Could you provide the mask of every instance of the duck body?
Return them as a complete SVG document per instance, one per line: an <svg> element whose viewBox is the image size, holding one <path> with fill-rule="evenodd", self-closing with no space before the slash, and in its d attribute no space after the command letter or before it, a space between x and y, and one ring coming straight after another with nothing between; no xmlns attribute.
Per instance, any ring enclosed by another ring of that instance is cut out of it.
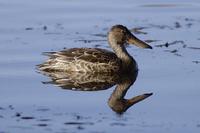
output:
<svg viewBox="0 0 200 133"><path fill-rule="evenodd" d="M135 60L129 54L126 50L125 46L124 44L128 43L137 45L138 46L145 48L150 48L152 47L135 37L125 26L119 25L114 25L108 33L108 41L111 48L113 49L114 53L108 50L97 48L75 48L67 49L57 52L49 52L43 53L49 57L48 61L47 59L43 64L38 65L39 70L44 71L53 71L74 72L95 73L126 73L131 71L129 70L137 70L137 64Z"/></svg>
<svg viewBox="0 0 200 133"><path fill-rule="evenodd" d="M48 56L49 56L49 59L45 62L44 63L39 65L40 70L45 71L55 71L74 72L94 73L113 73L117 72L121 73L127 70L122 70L122 61L118 58L116 54L108 50L97 48L70 48L72 49L67 49L62 51L56 52L51 52L43 53ZM133 63L132 68L135 66Z"/></svg>

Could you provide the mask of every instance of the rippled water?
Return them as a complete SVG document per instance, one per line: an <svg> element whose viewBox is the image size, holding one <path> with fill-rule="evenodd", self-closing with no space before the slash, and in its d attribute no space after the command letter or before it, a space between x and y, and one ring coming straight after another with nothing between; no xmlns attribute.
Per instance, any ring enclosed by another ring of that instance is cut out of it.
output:
<svg viewBox="0 0 200 133"><path fill-rule="evenodd" d="M164 2L158 0L150 1L145 0L139 1L133 0L119 1L105 1L107 0L97 1L87 0L83 2L79 0L72 1L66 0L45 0L41 1L21 0L0 0L0 86L0 132L6 133L15 132L88 132L96 133L105 132L171 132L175 133L180 132L199 132L200 128L200 121L199 117L200 109L199 104L200 82L200 60L199 56L200 48L199 26L200 22L200 3L194 0L190 1L186 0L182 1L176 0L172 0ZM148 42L155 49L151 50L146 50L128 46L128 50L137 61L139 66L139 74L135 83L127 92L126 99L140 94L154 92L152 96L130 108L122 115L118 115L110 109L107 103L109 98L115 87L106 90L90 92L82 92L78 91L64 90L59 87L49 84L43 84L44 81L49 81L49 78L38 73L36 69L36 65L41 63L47 58L40 53L48 51L58 51L64 48L81 47L96 47L110 49L107 44L106 39L106 34L109 28L115 24L121 24L125 25L134 32L137 37Z"/></svg>

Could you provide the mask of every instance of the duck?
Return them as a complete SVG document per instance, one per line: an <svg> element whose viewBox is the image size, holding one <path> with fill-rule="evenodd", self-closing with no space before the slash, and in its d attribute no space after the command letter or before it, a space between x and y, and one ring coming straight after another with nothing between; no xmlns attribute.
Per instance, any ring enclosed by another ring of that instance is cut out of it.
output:
<svg viewBox="0 0 200 133"><path fill-rule="evenodd" d="M43 54L48 56L49 58L43 63L39 65L38 64L38 69L42 71L50 72L51 71L66 72L71 73L75 72L92 73L126 73L131 71L129 70L137 70L137 64L133 57L130 55L126 49L126 46L132 44L139 47L143 48L152 49L152 47L132 34L130 30L125 26L121 25L113 25L107 35L107 39L109 45L113 51L113 52L105 49L97 48L76 48L66 49L56 52L44 52Z"/></svg>

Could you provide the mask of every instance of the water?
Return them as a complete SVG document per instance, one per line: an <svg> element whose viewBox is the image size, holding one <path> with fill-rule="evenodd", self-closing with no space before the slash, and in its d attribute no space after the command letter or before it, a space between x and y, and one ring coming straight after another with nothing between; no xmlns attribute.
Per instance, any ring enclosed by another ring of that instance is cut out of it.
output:
<svg viewBox="0 0 200 133"><path fill-rule="evenodd" d="M199 132L200 128L200 120L198 116L200 112L199 103L200 86L199 79L200 72L199 53L200 43L199 31L200 17L199 13L200 9L200 3L196 1L187 1L172 0L165 2L157 0L151 2L146 0L138 1L133 1L129 0L125 1L96 1L88 0L83 2L79 0L73 1L59 0L61 1L51 0L36 1L26 0L0 0L0 77L0 132L73 132L146 132ZM49 81L49 78L36 72L36 65L41 63L47 58L41 55L42 52L63 50L63 48L82 47L97 47L108 49L105 35L110 27L115 24L121 24L125 25L130 29L137 27L147 27L140 31L148 33L146 34L134 34L139 38L143 40L159 40L149 44L155 49L151 50L145 50L134 47L128 47L128 51L137 60L139 67L139 74L135 83L127 92L126 99L140 94L154 92L152 96L130 108L122 115L118 115L110 109L107 103L109 98L115 87L103 91L85 92L65 90L53 85L48 85L41 83L44 81ZM168 41L169 47L164 47Z"/></svg>

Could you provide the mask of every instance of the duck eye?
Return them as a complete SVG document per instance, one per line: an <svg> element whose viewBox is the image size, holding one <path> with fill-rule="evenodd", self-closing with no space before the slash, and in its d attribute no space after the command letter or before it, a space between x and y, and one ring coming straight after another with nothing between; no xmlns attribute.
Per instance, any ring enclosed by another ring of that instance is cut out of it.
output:
<svg viewBox="0 0 200 133"><path fill-rule="evenodd" d="M125 34L127 32L124 30L122 30L122 33Z"/></svg>

